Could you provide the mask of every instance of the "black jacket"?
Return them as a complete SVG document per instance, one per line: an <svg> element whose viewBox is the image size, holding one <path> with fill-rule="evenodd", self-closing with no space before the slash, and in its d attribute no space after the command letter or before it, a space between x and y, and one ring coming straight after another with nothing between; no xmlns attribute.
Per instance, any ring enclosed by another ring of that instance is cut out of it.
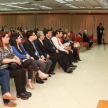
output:
<svg viewBox="0 0 108 108"><path fill-rule="evenodd" d="M37 49L39 52L40 53L43 55L45 56L43 57L46 57L48 53L44 45L43 46L39 39L37 39L34 41L35 45L40 49ZM43 44L44 44L44 43L43 42Z"/></svg>
<svg viewBox="0 0 108 108"><path fill-rule="evenodd" d="M83 34L83 42L89 42L90 41L88 37L84 32Z"/></svg>
<svg viewBox="0 0 108 108"><path fill-rule="evenodd" d="M103 34L104 27L100 28L100 26L98 26L97 29L97 34ZM103 33L100 33L100 29L102 32Z"/></svg>
<svg viewBox="0 0 108 108"><path fill-rule="evenodd" d="M23 44L23 45L25 49L29 54L29 55L35 59L35 60L39 60L39 58L36 54L35 56L35 52L36 52L31 42L27 39L26 40ZM35 46L38 51L40 56L42 55L42 53L38 47L38 45L37 47L35 43Z"/></svg>
<svg viewBox="0 0 108 108"><path fill-rule="evenodd" d="M51 43L49 39L46 37L45 37L44 41L43 39L44 46L46 49L48 53L48 54L55 53L56 53L56 47L52 44L54 43Z"/></svg>

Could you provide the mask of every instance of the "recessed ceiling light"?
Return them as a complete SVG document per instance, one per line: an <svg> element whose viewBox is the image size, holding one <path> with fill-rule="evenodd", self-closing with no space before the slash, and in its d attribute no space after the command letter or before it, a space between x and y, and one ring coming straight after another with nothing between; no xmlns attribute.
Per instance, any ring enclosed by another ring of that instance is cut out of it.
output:
<svg viewBox="0 0 108 108"><path fill-rule="evenodd" d="M64 0L67 1L75 1L73 0Z"/></svg>
<svg viewBox="0 0 108 108"><path fill-rule="evenodd" d="M97 8L103 8L101 7L94 7Z"/></svg>

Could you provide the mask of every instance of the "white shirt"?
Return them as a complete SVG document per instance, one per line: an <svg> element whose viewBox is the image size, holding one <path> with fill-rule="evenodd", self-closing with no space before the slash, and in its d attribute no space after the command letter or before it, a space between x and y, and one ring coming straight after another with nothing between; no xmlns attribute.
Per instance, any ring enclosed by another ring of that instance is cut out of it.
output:
<svg viewBox="0 0 108 108"><path fill-rule="evenodd" d="M25 33L29 30L25 29Z"/></svg>
<svg viewBox="0 0 108 108"><path fill-rule="evenodd" d="M61 51L65 51L65 48L62 44L59 38L55 37L52 37L51 39L56 48ZM59 40L59 44L58 42Z"/></svg>

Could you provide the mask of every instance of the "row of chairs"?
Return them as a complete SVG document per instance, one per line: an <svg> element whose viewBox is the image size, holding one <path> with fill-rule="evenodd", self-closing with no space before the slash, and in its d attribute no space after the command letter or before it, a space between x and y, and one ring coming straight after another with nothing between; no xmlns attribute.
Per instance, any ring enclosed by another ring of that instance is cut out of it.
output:
<svg viewBox="0 0 108 108"><path fill-rule="evenodd" d="M75 42L79 42L81 47L85 47L83 46L88 47L89 43L87 42L83 42L83 36L76 36L78 35L74 36L76 35L71 35L70 37L73 42L74 40L74 44ZM88 36L91 41L93 42L97 42L97 39L93 39L93 35L90 35Z"/></svg>

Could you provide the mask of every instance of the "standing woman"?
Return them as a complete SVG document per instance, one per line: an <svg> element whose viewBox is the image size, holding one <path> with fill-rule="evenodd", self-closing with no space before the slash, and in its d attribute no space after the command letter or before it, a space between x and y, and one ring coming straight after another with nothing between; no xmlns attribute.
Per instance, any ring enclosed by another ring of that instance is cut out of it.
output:
<svg viewBox="0 0 108 108"><path fill-rule="evenodd" d="M36 63L37 62L35 62L33 57L30 57L30 56L26 51L21 43L21 37L19 33L17 33L13 34L13 36L11 38L11 42L12 48L15 54L21 59L22 59L23 62L22 63L25 69L26 67L28 70L28 76L27 87L28 87L33 90L34 88L35 87L31 84L32 74L33 76L33 71L34 69L37 73L38 72L39 77L42 79L46 79L48 76L48 74L46 74L40 71Z"/></svg>
<svg viewBox="0 0 108 108"><path fill-rule="evenodd" d="M0 69L0 82L2 94L2 97L4 102L4 106L14 107L18 105L17 104L13 102L9 101L12 100L16 100L16 98L11 95L10 92L10 86L9 81L10 83L9 78L9 71L4 69ZM0 63L1 65L1 61L0 59ZM1 56L0 55L0 57L1 57Z"/></svg>
<svg viewBox="0 0 108 108"><path fill-rule="evenodd" d="M9 43L9 39L8 32L0 32L0 59L1 63L0 65L0 69L5 69L9 71L10 77L14 78L14 80L16 88L17 94L17 98L20 98L25 100L29 98L31 95L31 93L26 91L26 74L25 70L21 65L20 59L16 56L15 55L12 49L12 47L7 43ZM9 68L9 63L15 63L19 65L19 67L20 68L16 69Z"/></svg>

